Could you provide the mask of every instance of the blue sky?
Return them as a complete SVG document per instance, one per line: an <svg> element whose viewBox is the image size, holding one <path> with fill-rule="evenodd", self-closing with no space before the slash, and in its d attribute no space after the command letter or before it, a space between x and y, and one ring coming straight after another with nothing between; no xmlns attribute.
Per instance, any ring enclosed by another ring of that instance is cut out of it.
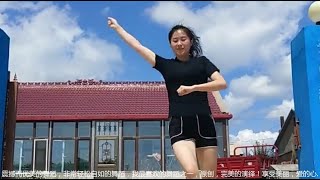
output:
<svg viewBox="0 0 320 180"><path fill-rule="evenodd" d="M280 127L279 116L287 116L293 105L291 83L291 71L290 42L303 26L314 25L307 16L310 2L177 2L157 2L153 1L145 2L80 2L64 1L60 2L2 2L0 6L0 27L7 32L11 39L10 61L9 70L18 75L19 81L63 81L79 79L91 79L117 81L157 81L162 80L162 76L120 39L115 32L107 27L106 17L111 16L117 19L120 24L143 44L162 56L169 57L174 56L168 44L167 35L170 27L177 23L182 23L194 29L199 36L206 56L219 67L229 85L228 89L220 92L227 108L235 116L230 122L230 132L232 140L238 143L251 142L258 139L273 143Z"/></svg>

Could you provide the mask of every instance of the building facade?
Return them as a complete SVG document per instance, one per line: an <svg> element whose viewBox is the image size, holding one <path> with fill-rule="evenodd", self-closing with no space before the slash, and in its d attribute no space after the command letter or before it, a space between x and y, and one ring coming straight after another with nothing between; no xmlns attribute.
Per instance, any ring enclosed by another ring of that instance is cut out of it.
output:
<svg viewBox="0 0 320 180"><path fill-rule="evenodd" d="M73 82L52 82L30 83L18 83L17 110L13 164L14 171L28 171L37 170L63 172L68 171L101 171L105 170L124 171L157 171L164 170L171 171L182 170L172 151L168 131L168 107L167 92L164 82L106 82L90 80L80 80ZM225 111L221 105L221 98L218 92L208 93L212 114L215 120L218 139L219 158L229 156L228 122L233 116Z"/></svg>
<svg viewBox="0 0 320 180"><path fill-rule="evenodd" d="M278 163L281 164L296 164L298 163L298 159L297 152L300 148L300 143L299 126L299 122L296 117L295 112L295 111L291 109L285 121L283 116L280 117L281 127L281 129L277 138L274 144L278 149L279 156L278 159Z"/></svg>

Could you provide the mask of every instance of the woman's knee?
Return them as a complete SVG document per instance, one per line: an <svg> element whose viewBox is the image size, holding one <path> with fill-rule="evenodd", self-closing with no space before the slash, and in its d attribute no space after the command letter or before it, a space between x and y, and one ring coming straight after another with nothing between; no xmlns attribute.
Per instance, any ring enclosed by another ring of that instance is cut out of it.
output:
<svg viewBox="0 0 320 180"><path fill-rule="evenodd" d="M199 172L199 170L197 166L195 165L189 165L185 167L184 166L185 174L187 177L194 177L198 176Z"/></svg>

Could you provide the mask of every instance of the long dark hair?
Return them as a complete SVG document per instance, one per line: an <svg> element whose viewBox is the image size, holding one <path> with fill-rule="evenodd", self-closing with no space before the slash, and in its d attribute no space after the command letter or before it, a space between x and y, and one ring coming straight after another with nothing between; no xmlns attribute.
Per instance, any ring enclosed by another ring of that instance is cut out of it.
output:
<svg viewBox="0 0 320 180"><path fill-rule="evenodd" d="M182 30L186 33L190 40L192 44L190 49L189 53L191 57L197 57L202 56L202 48L200 44L200 37L197 36L192 29L180 24L172 27L168 35L169 43L171 43L171 39L174 32L180 29Z"/></svg>

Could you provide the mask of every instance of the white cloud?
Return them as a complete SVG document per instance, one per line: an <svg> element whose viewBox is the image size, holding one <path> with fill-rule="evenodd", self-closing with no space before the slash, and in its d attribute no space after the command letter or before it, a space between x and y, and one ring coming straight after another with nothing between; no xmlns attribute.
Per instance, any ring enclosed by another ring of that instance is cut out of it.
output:
<svg viewBox="0 0 320 180"><path fill-rule="evenodd" d="M224 101L229 110L230 113L231 111L235 118L241 112L249 109L254 103L254 99L249 97L243 97L239 96L235 97L232 93L231 91L230 93L225 96Z"/></svg>
<svg viewBox="0 0 320 180"><path fill-rule="evenodd" d="M244 111L249 110L257 101L262 100L269 98L281 97L284 93L287 88L280 84L272 84L271 80L269 76L263 75L251 76L245 75L243 76L232 80L229 85L229 92L224 98L227 107L231 109L232 114L236 117Z"/></svg>
<svg viewBox="0 0 320 180"><path fill-rule="evenodd" d="M0 8L7 18L4 19L1 26L10 37L10 54L9 69L12 74L17 73L18 81L63 81L79 79L111 79L118 73L122 71L122 57L120 48L98 37L92 33L85 32L79 25L76 18L71 15L69 6L61 8L50 3L46 4L43 3L19 2L19 5L8 3L7 6ZM5 11L12 8L23 15L11 17ZM12 18L17 18L13 23L8 21ZM24 15L23 12L27 10L30 11Z"/></svg>
<svg viewBox="0 0 320 180"><path fill-rule="evenodd" d="M200 9L194 10L189 6L182 2L158 2L152 7L146 10L153 20L168 27L181 22L193 28L200 35L205 52L215 62L225 71L229 71L240 67L249 66L255 61L269 61L287 55L290 49L285 42L291 39L296 33L298 29L298 23L302 16L302 10L309 2L293 2L289 3L285 2L214 2L207 6Z"/></svg>
<svg viewBox="0 0 320 180"><path fill-rule="evenodd" d="M4 24L8 19L8 16L5 14L0 14L0 25Z"/></svg>
<svg viewBox="0 0 320 180"><path fill-rule="evenodd" d="M264 131L259 132L255 132L252 130L248 129L244 129L244 130L239 131L237 135L230 135L230 144L233 144L237 146L245 146L256 145L256 141L257 142L261 144L269 144L273 145L278 136L278 132Z"/></svg>
<svg viewBox="0 0 320 180"><path fill-rule="evenodd" d="M26 11L30 10L31 11L35 11L40 10L53 4L50 2L44 2L46 1L36 3L32 2L23 2L23 3L16 1L3 1L0 5L0 10L1 12L9 9L12 10Z"/></svg>
<svg viewBox="0 0 320 180"><path fill-rule="evenodd" d="M278 89L283 97L287 98L291 98L292 96L292 78L291 59L291 55L289 55L282 57L282 58L275 62L266 63L267 68L268 67L272 67L273 68L269 68L267 73L272 80L272 83L277 85L278 87L279 85L279 89Z"/></svg>
<svg viewBox="0 0 320 180"><path fill-rule="evenodd" d="M252 76L244 75L244 76L232 80L229 86L231 92L233 92L237 95L243 97L243 96L260 97L264 98L265 97L272 97L281 95L281 86L280 86L276 84L272 84L270 77L266 76L267 75Z"/></svg>
<svg viewBox="0 0 320 180"><path fill-rule="evenodd" d="M280 116L284 116L286 118L289 113L291 109L294 109L294 103L293 99L289 100L284 100L283 99L282 104L274 106L271 111L267 114L267 118L279 118Z"/></svg>
<svg viewBox="0 0 320 180"><path fill-rule="evenodd" d="M110 11L110 7L106 7L102 9L104 10L101 11L101 14L105 17L107 17Z"/></svg>
<svg viewBox="0 0 320 180"><path fill-rule="evenodd" d="M192 11L186 7L186 3L178 1L172 1L170 2L159 2L154 6L150 8L146 9L146 13L150 15L152 19L161 24L167 26L172 26L173 24L190 22L196 23L197 19Z"/></svg>
<svg viewBox="0 0 320 180"><path fill-rule="evenodd" d="M265 149L264 149L268 154L273 155L274 152L272 148L273 148L274 143L277 138L279 133L278 132L264 131L259 132L255 132L252 130L248 129L244 129L244 130L239 131L237 135L230 135L230 154L233 155L234 153L239 154L251 154L253 155L255 151L254 148L250 147L244 148L244 146L265 145ZM256 152L257 154L257 150L256 148Z"/></svg>

